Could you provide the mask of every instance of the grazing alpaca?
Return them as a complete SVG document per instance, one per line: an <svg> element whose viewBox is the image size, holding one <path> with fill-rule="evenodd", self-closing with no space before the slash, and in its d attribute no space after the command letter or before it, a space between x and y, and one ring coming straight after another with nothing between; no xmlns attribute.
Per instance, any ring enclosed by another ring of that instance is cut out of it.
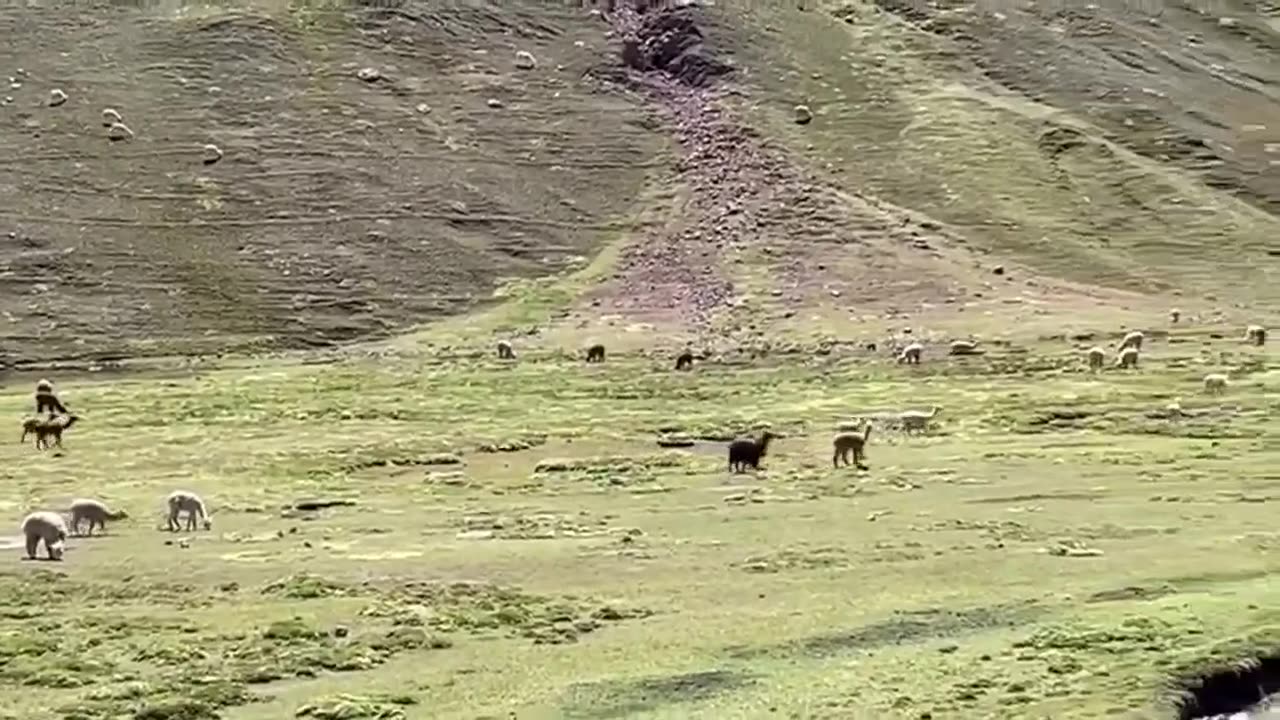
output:
<svg viewBox="0 0 1280 720"><path fill-rule="evenodd" d="M1143 332L1135 330L1128 333L1124 336L1118 348L1118 351L1124 351L1125 349L1132 348L1140 351L1142 347L1145 338Z"/></svg>
<svg viewBox="0 0 1280 720"><path fill-rule="evenodd" d="M1101 369L1105 363L1106 352L1100 347L1096 346L1087 351L1087 358L1090 369L1095 370Z"/></svg>
<svg viewBox="0 0 1280 720"><path fill-rule="evenodd" d="M106 520L116 521L128 518L127 511L112 511L104 504L94 499L74 499L69 508L70 516L70 527L73 534L79 535L81 522L87 520L89 525L87 534L91 536L96 525L104 531Z"/></svg>
<svg viewBox="0 0 1280 720"><path fill-rule="evenodd" d="M920 363L923 347L919 342L913 342L905 347L897 357L897 363L918 364Z"/></svg>
<svg viewBox="0 0 1280 720"><path fill-rule="evenodd" d="M1138 347L1125 347L1119 354L1116 362L1116 366L1121 369L1130 368L1134 368L1138 367L1139 353Z"/></svg>
<svg viewBox="0 0 1280 720"><path fill-rule="evenodd" d="M24 420L23 427L23 432L20 442L24 442L28 434L35 434L35 449L48 449L50 436L54 439L54 445L62 447L61 438L63 431L73 425L79 418L74 415L66 415L58 417L51 416L47 419L31 418Z"/></svg>
<svg viewBox="0 0 1280 720"><path fill-rule="evenodd" d="M685 351L677 357L675 368L677 370L682 370L691 369L693 364L694 357L691 351Z"/></svg>
<svg viewBox="0 0 1280 720"><path fill-rule="evenodd" d="M927 412L911 410L901 413L899 417L903 431L908 433L913 430L921 432L927 429L928 424L937 414L940 410L939 406L934 406Z"/></svg>
<svg viewBox="0 0 1280 720"><path fill-rule="evenodd" d="M730 472L742 472L749 466L754 469L760 469L760 460L766 455L769 444L777 436L766 430L762 434L759 440L747 439L739 439L732 441L728 447L728 458Z"/></svg>
<svg viewBox="0 0 1280 720"><path fill-rule="evenodd" d="M61 560L63 556L67 534L66 524L62 516L56 512L44 511L37 511L26 516L21 525L21 529L24 534L27 554L30 559L35 559L39 543L43 541L50 560Z"/></svg>
<svg viewBox="0 0 1280 720"><path fill-rule="evenodd" d="M499 359L514 360L516 357L514 350L510 342L506 341L499 341L497 345L497 354Z"/></svg>
<svg viewBox="0 0 1280 720"><path fill-rule="evenodd" d="M865 448L872 429L871 423L866 423L862 436L855 433L845 433L836 436L833 441L834 450L833 459L833 467L839 467L842 459L847 466L849 463L849 455L852 454L853 463L860 469L868 469L863 463L865 456Z"/></svg>
<svg viewBox="0 0 1280 720"><path fill-rule="evenodd" d="M203 500L193 492L180 490L172 492L167 498L168 514L167 529L174 531L180 530L179 515L183 512L187 512L186 530L194 531L196 527L197 517L201 519L204 530L210 530L212 526L212 520L207 512Z"/></svg>
<svg viewBox="0 0 1280 720"><path fill-rule="evenodd" d="M586 361L590 363L603 362L605 359L605 348L603 344L595 344L588 348L586 357Z"/></svg>
<svg viewBox="0 0 1280 720"><path fill-rule="evenodd" d="M1267 333L1265 328L1259 325L1249 325L1246 330L1246 340L1257 346L1262 346L1266 343Z"/></svg>

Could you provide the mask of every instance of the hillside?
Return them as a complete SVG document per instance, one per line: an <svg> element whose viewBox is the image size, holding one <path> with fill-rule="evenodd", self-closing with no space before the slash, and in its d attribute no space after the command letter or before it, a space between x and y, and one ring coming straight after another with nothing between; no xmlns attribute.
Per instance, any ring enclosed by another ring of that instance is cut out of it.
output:
<svg viewBox="0 0 1280 720"><path fill-rule="evenodd" d="M322 345L391 332L486 300L505 278L545 274L595 250L630 224L637 197L665 142L645 121L645 111L622 93L604 91L591 73L604 55L601 22L584 13L531 2L511 4L460 3L438 11L429 3L371 10L293 10L285 3L214 9L198 5L105 3L88 11L3 9L0 63L15 80L1 111L0 279L6 323L0 361ZM118 109L135 138L111 143L100 120L103 108ZM534 53L538 67L521 71L513 65L518 49ZM202 147L211 142L223 150L221 162L203 165ZM65 105L47 105L54 87L67 93ZM368 82L358 76L366 67L378 73Z"/></svg>
<svg viewBox="0 0 1280 720"><path fill-rule="evenodd" d="M887 2L708 7L648 13L650 46L688 31L651 21L660 14L685 17L704 36L702 58L730 70L709 83L653 85L665 73L626 76L621 59L628 4L609 14L559 3L400 3L305 10L266 3L227 9L164 3L139 9L108 4L83 15L5 9L0 28L16 39L0 52L14 79L0 115L4 124L0 264L6 330L0 362L318 346L390 334L485 303L508 279L554 274L618 242L635 261L598 289L586 288L570 327L592 326L607 309L662 324L678 305L677 331L738 333L763 313L785 328L798 308L810 308L838 329L852 307L887 306L891 313L947 312L1032 295L1039 314L1136 304L1173 292L1208 314L1275 301L1280 92L1275 15L1260 6L1054 9L1033 4L1013 10L968 3L896 4ZM108 142L100 113L115 107L136 135L129 141ZM795 103L811 105L817 118L803 127L790 121ZM538 67L519 71L513 61L519 49L534 53ZM220 163L201 164L206 142L224 150ZM51 89L66 91L66 104L50 107ZM988 273L996 265L1019 266L1001 279Z"/></svg>

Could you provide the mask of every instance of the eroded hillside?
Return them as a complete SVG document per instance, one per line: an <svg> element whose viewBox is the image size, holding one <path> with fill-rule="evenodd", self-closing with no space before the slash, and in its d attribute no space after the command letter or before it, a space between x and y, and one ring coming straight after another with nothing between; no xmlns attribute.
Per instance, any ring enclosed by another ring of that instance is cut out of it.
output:
<svg viewBox="0 0 1280 720"><path fill-rule="evenodd" d="M759 335L771 326L839 333L870 318L921 317L936 324L965 310L1044 320L1178 304L1197 316L1265 319L1277 299L1280 82L1275 11L1249 4L1088 5L860 2L750 4L542 3L397 3L325 11L261 4L237 10L104 7L91 14L7 9L3 29L16 38L0 55L15 75L4 107L1 221L11 234L1 254L7 360L328 344L389 333L476 306L507 278L555 272L610 245L621 250L578 294L565 334L542 335L552 345L629 322L707 335ZM563 312L545 303L499 329L536 334ZM120 110L135 137L111 143L99 116L105 106ZM201 163L206 142L226 152L217 164ZM813 109L812 123L793 122L797 103ZM536 68L516 68L518 50L533 52ZM53 87L68 93L65 104L50 106ZM682 55L691 36L702 49Z"/></svg>
<svg viewBox="0 0 1280 720"><path fill-rule="evenodd" d="M543 3L450 3L446 8L424 2L362 10L302 10L261 4L236 10L102 5L92 11L10 7L0 13L0 67L13 79L0 113L0 293L4 314L0 362L77 356L327 344L397 330L483 301L504 278L544 274L592 252L628 225L645 178L660 162L663 139L646 125L642 108L619 92L604 92L591 72L604 56L604 23L584 10ZM117 109L135 137L112 143L100 118L103 108ZM211 142L225 153L217 164L204 165L202 147ZM514 62L519 49L533 53L538 67L518 70ZM49 105L54 88L67 93L65 104Z"/></svg>

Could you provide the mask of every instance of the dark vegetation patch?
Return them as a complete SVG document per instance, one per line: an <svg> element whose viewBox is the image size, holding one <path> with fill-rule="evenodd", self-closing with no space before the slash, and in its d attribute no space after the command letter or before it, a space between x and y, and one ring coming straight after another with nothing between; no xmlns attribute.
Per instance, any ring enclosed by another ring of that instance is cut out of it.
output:
<svg viewBox="0 0 1280 720"><path fill-rule="evenodd" d="M539 644L558 644L572 642L610 622L650 616L651 611L588 598L570 596L548 597L481 582L430 582L414 580L386 580L356 584L343 583L309 575L298 575L267 585L263 593L287 598L354 597L366 598L370 601L359 614L364 617L388 620L397 628L424 628L436 633L457 633L482 636L499 635L528 638ZM432 644L432 636L423 641Z"/></svg>
<svg viewBox="0 0 1280 720"><path fill-rule="evenodd" d="M83 689L75 699L58 707L59 717L83 720L114 720L121 717L166 719L175 718L218 718L220 709L255 702L266 698L250 687L284 679L315 677L325 672L345 672L370 669L407 650L449 648L449 639L417 628L374 623L354 631L346 627L320 628L298 617L275 621L246 631L207 633L194 624L146 615L128 619L54 616L43 622L24 621L0 623L0 688L33 687L56 689Z"/></svg>
<svg viewBox="0 0 1280 720"><path fill-rule="evenodd" d="M566 718L599 719L626 717L653 711L662 707L702 701L751 686L755 681L753 676L726 670L714 670L663 676L656 676L625 681L608 681L575 684L569 688L567 698L562 708Z"/></svg>
<svg viewBox="0 0 1280 720"><path fill-rule="evenodd" d="M798 654L820 657L893 645L911 644L997 628L1014 627L1028 623L1042 611L1039 607L1029 602L955 610L944 608L899 612L889 619L849 630L803 638L773 648L739 647L728 648L731 657L747 659L761 655L784 654Z"/></svg>

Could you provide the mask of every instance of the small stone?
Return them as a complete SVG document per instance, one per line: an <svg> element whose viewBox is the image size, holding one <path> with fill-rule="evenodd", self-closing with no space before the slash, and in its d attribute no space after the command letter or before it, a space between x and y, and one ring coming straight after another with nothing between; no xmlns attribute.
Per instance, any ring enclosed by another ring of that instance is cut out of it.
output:
<svg viewBox="0 0 1280 720"><path fill-rule="evenodd" d="M51 90L48 102L48 105L52 107L56 107L66 103L68 99L67 95L63 90L55 88Z"/></svg>
<svg viewBox="0 0 1280 720"><path fill-rule="evenodd" d="M794 109L794 120L797 124L806 125L810 123L813 118L813 114L810 108L806 105L796 105Z"/></svg>
<svg viewBox="0 0 1280 720"><path fill-rule="evenodd" d="M1005 269L1003 265L996 265L992 270L993 274L998 275L1005 275Z"/></svg>
<svg viewBox="0 0 1280 720"><path fill-rule="evenodd" d="M1218 20L1218 26L1225 28L1230 28L1238 26L1238 21L1234 18L1227 17L1223 17Z"/></svg>
<svg viewBox="0 0 1280 720"><path fill-rule="evenodd" d="M496 98L489 98L486 103L488 107L496 109L504 107L504 103L500 100Z"/></svg>
<svg viewBox="0 0 1280 720"><path fill-rule="evenodd" d="M365 82L375 82L383 78L380 71L372 67L366 67L360 69L357 73L357 78Z"/></svg>
<svg viewBox="0 0 1280 720"><path fill-rule="evenodd" d="M219 162L223 157L223 152L218 146L211 144L205 144L202 150L203 154L202 163L206 165L210 165Z"/></svg>
<svg viewBox="0 0 1280 720"><path fill-rule="evenodd" d="M515 61L515 68L523 70L531 70L536 68L537 64L536 58L528 51L521 50L516 52Z"/></svg>
<svg viewBox="0 0 1280 720"><path fill-rule="evenodd" d="M340 638L346 638L349 634L349 629L345 626L339 625L334 628L333 633L334 636Z"/></svg>
<svg viewBox="0 0 1280 720"><path fill-rule="evenodd" d="M121 115L117 110L111 108L107 108L102 111L102 122L105 127L109 127L115 124L122 123L123 119Z"/></svg>
<svg viewBox="0 0 1280 720"><path fill-rule="evenodd" d="M118 122L111 125L108 129L108 138L113 142L131 139L135 134L123 123Z"/></svg>
<svg viewBox="0 0 1280 720"><path fill-rule="evenodd" d="M416 111L420 114L427 114L431 112L431 107L426 103L421 103L416 106Z"/></svg>

